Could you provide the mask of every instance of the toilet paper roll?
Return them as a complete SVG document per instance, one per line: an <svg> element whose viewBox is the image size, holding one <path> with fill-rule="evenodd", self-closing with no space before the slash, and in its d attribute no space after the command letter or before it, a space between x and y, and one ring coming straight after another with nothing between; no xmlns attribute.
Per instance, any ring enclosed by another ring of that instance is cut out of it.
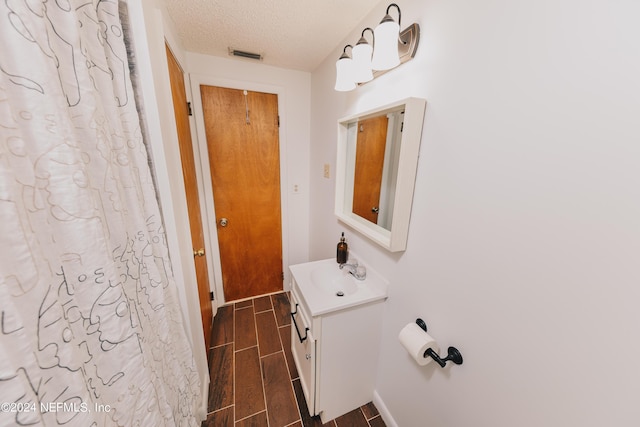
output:
<svg viewBox="0 0 640 427"><path fill-rule="evenodd" d="M420 365L423 366L434 360L428 356L425 359L424 355L425 351L430 348L438 354L440 349L435 339L432 337L415 323L409 323L400 332L398 337L401 343L414 360Z"/></svg>

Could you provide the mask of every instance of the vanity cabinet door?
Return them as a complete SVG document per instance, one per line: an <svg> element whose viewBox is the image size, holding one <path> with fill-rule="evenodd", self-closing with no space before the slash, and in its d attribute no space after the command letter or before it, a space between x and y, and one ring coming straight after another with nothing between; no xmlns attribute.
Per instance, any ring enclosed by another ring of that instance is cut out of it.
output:
<svg viewBox="0 0 640 427"><path fill-rule="evenodd" d="M292 293L292 323L291 331L292 353L299 374L301 386L306 400L310 415L316 415L315 395L316 385L316 341L312 332L309 328L310 324L302 313L301 308L296 302L295 295Z"/></svg>

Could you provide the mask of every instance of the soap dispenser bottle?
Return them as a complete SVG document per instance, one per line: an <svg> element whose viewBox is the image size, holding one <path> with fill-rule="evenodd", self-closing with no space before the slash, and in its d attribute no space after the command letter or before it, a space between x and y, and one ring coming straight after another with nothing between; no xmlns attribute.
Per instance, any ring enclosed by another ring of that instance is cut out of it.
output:
<svg viewBox="0 0 640 427"><path fill-rule="evenodd" d="M338 244L337 245L337 263L342 264L346 263L347 262L348 254L348 246L345 240L344 233L342 231L342 235Z"/></svg>

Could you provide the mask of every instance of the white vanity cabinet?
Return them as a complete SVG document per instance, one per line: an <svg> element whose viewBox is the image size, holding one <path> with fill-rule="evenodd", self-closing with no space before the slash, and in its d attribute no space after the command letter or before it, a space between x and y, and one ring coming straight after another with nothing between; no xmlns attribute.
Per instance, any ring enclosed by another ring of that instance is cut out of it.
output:
<svg viewBox="0 0 640 427"><path fill-rule="evenodd" d="M314 303L306 299L304 287L299 284L300 277L296 278L296 270L292 268L291 310L292 316L292 351L309 411L311 415L320 415L323 424L373 400L383 314L383 304L386 298L386 287L381 298L365 300L354 305L348 303L344 306L339 296L333 295L339 303L334 307L325 306L322 312L314 312ZM333 266L337 267L333 259Z"/></svg>

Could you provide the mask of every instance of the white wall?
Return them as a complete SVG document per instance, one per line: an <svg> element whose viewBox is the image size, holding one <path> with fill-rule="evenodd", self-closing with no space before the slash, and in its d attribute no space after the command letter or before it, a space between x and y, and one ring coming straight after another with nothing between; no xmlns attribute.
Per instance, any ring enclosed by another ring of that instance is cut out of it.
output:
<svg viewBox="0 0 640 427"><path fill-rule="evenodd" d="M308 261L309 247L309 147L311 77L310 73L273 67L258 63L186 52L187 70L191 77L192 85L196 88L203 84L274 93L278 95L280 122L281 171L283 234L283 258L285 277L284 285L286 290L290 284L288 265ZM202 107L199 93L192 93L196 120L202 117ZM206 143L203 124L198 123L201 154L206 160ZM222 284L218 283L219 295L221 295ZM219 272L219 260L216 268ZM215 223L211 227L215 231Z"/></svg>
<svg viewBox="0 0 640 427"><path fill-rule="evenodd" d="M388 421L403 427L478 426L640 426L640 368L640 309L640 125L640 26L636 25L640 10L638 1L516 0L472 1L404 0L401 5L403 27L417 20L423 33L415 60L348 94L333 92L334 65L342 46L312 75L310 258L317 259L334 256L340 231L345 230L352 249L391 280L382 344L377 391ZM407 252L390 255L337 222L332 213L334 180L322 178L322 163L335 165L336 125L337 118L408 96L424 97L427 105ZM401 328L418 317L423 317L443 348L454 344L463 354L465 364L441 369L434 364L421 368L410 360L396 338ZM362 28L377 25L388 3L384 1L343 44L356 41Z"/></svg>

